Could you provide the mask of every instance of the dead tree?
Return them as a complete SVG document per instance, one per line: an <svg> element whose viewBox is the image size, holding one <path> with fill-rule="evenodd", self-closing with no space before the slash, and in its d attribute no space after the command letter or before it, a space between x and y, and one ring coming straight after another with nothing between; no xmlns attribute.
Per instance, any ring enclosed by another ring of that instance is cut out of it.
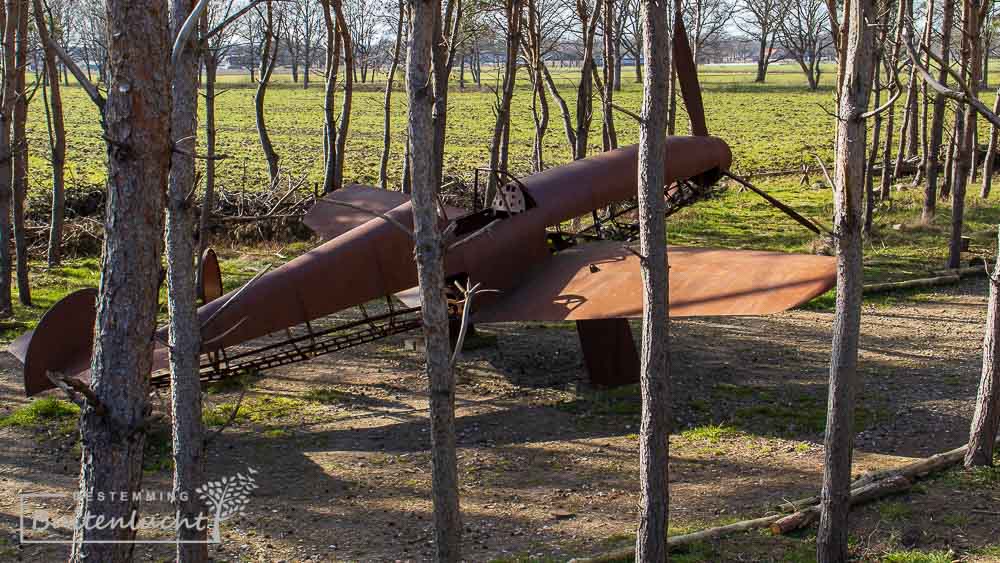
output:
<svg viewBox="0 0 1000 563"><path fill-rule="evenodd" d="M191 492L203 483L204 450L200 372L201 327L198 320L195 263L197 247L194 237L194 215L190 200L196 186L195 158L197 142L197 112L199 60L198 35L195 30L201 16L194 12L196 2L192 0L172 0L171 5L172 36L176 39L172 59L174 69L171 132L175 149L169 170L166 217L166 252L169 323L172 444L174 467L173 484L178 522L196 522L201 509L200 502ZM176 557L179 562L202 562L207 560L206 531L191 525L179 525L177 531ZM208 154L210 161L216 155Z"/></svg>
<svg viewBox="0 0 1000 563"><path fill-rule="evenodd" d="M516 83L517 61L522 32L521 27L523 0L505 0L503 7L503 15L506 26L506 58L502 89L495 92L494 113L496 117L490 149L490 170L506 171L508 163L509 133L510 127L510 109ZM490 202L496 192L498 175L490 173L485 200Z"/></svg>
<svg viewBox="0 0 1000 563"><path fill-rule="evenodd" d="M443 562L456 562L460 560L461 522L459 508L457 464L454 425L455 382L450 359L442 238L438 228L437 198L439 186L436 182L434 154L435 131L432 68L432 43L440 36L434 32L440 25L440 2L425 0L409 0L410 18L407 69L409 108L408 121L413 212L415 232L417 271L422 302L421 306L426 353L426 372L429 383L431 436L433 466L432 483L436 560Z"/></svg>
<svg viewBox="0 0 1000 563"><path fill-rule="evenodd" d="M65 209L65 170L66 136L59 71L54 48L52 44L51 34L54 30L54 22L50 19L46 22L46 13L41 0L33 0L34 22L43 47L45 76L42 93L46 95L47 123L50 134L49 145L52 167L52 204L47 252L47 262L50 267L55 267L61 264L62 241Z"/></svg>
<svg viewBox="0 0 1000 563"><path fill-rule="evenodd" d="M863 276L862 261L861 210L865 165L866 111L869 103L870 83L873 62L872 33L868 23L876 18L872 0L847 0L849 16L842 23L848 29L841 62L844 77L839 96L835 166L834 227L837 243L837 291L830 371L828 409L826 423L824 473L821 501L822 514L817 536L817 560L822 563L847 561L848 519L854 430L853 425L855 395L858 384L857 362Z"/></svg>
<svg viewBox="0 0 1000 563"><path fill-rule="evenodd" d="M1000 276L1000 257L997 264L989 275L990 284L986 326L984 333L981 380L974 413L971 425L968 448L965 455L965 467L993 465L994 446L1000 421Z"/></svg>
<svg viewBox="0 0 1000 563"><path fill-rule="evenodd" d="M641 493L640 518L636 542L636 561L666 561L669 514L669 494L668 473L670 418L669 383L669 308L667 300L668 274L666 244L665 204L663 191L666 181L666 115L662 110L666 102L669 79L670 57L666 17L668 0L643 0L642 5L644 35L645 77L638 163L639 177L638 195L641 266L644 294L640 379L642 411L639 439L639 464Z"/></svg>
<svg viewBox="0 0 1000 563"><path fill-rule="evenodd" d="M254 97L256 127L261 145L268 167L270 185L276 185L279 173L279 156L275 150L267 126L265 116L265 98L270 81L277 62L279 48L280 25L275 16L272 0L266 0L264 13L258 15L262 20L263 27L260 51L259 81Z"/></svg>
<svg viewBox="0 0 1000 563"><path fill-rule="evenodd" d="M15 58L15 96L11 142L13 161L13 222L16 257L16 271L19 301L26 306L31 306L30 283L28 265L28 247L25 229L25 206L27 194L28 172L28 143L26 128L30 95L27 90L26 73L28 62L29 41L28 34L29 0L17 0L17 22Z"/></svg>
<svg viewBox="0 0 1000 563"><path fill-rule="evenodd" d="M91 517L128 520L139 507L133 495L139 490L143 473L142 463L149 413L148 380L152 365L152 335L155 331L162 250L164 200L172 149L170 126L171 105L169 19L165 2L150 0L107 0L110 77L108 96L102 108L107 146L107 213L101 275L98 293L91 386L93 398L84 403L80 425L82 440L79 505L71 561L130 562L134 543L95 543L109 541L130 542L136 531L127 527L99 527L82 525ZM96 495L95 491L126 491L126 500Z"/></svg>
<svg viewBox="0 0 1000 563"><path fill-rule="evenodd" d="M943 138L943 129L946 97L940 92L935 95L925 167L926 184L922 212L922 221L928 224L932 221L936 211L938 180L941 168L940 150ZM941 35L941 45L949 45L951 41L955 0L942 0ZM950 63L950 56L949 49L941 49L941 65L938 76L938 80L942 85L947 85L949 76L947 68Z"/></svg>
<svg viewBox="0 0 1000 563"><path fill-rule="evenodd" d="M388 73L383 104L383 148L381 156L379 177L381 189L388 189L388 165L391 141L391 100L396 71L398 66L401 46L403 39L403 26L405 15L404 2L399 0L398 11L396 25L396 35L392 52L390 66Z"/></svg>
<svg viewBox="0 0 1000 563"><path fill-rule="evenodd" d="M755 83L765 83L769 66L774 60L772 55L778 36L781 24L786 16L789 8L789 0L741 0L737 10L738 16L734 19L734 23L745 36L756 44L758 57Z"/></svg>

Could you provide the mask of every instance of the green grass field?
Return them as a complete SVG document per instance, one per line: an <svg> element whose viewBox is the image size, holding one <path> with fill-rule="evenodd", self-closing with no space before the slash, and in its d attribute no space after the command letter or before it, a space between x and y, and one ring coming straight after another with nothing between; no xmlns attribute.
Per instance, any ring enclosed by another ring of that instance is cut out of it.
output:
<svg viewBox="0 0 1000 563"><path fill-rule="evenodd" d="M796 67L776 64L768 75L768 84L754 84L751 66L705 66L700 74L711 132L727 140L734 150L734 169L739 172L794 168L815 161L815 155L830 160L833 126L833 67L827 68L818 91L810 92ZM818 239L751 193L727 185L721 196L682 211L669 219L669 241L680 244L813 252ZM890 202L879 205L874 233L866 247L866 282L917 277L944 266L950 211L947 202L941 202L936 220L930 225L918 225L921 190L909 188L908 178ZM304 91L286 75L277 75L267 98L267 118L283 166L296 176L307 173L314 183L322 180L322 83ZM218 104L219 151L232 157L219 163L220 186L231 191L260 189L266 185L266 165L261 156L253 112L254 85L245 74L221 76ZM450 97L445 174L470 181L474 168L488 164L488 150L493 124L493 92L485 87L496 80L484 73L483 89L459 90L455 79ZM72 84L65 92L68 135L68 190L103 189L105 157L96 111L80 88ZM383 85L381 81L357 87L344 172L348 181L376 184L381 150ZM16 321L6 326L5 338L33 325L45 308L70 290L98 283L98 260L89 258L69 261L64 268L49 271L39 262L33 266L34 308L17 309ZM808 216L828 224L832 213L832 193L816 172L803 184L798 176L762 178L757 184ZM533 134L530 84L522 77L515 95L511 139L511 170L518 175L529 174ZM39 97L35 99L29 124L31 149L31 205L48 206L50 173L47 158L47 132ZM978 199L978 189L969 189L966 230L972 237L974 254L993 255L1000 210L991 202ZM400 178L405 121L405 91L396 91L393 98L393 149L390 161L390 185L396 187ZM570 155L555 104L545 144L547 166L568 162ZM643 93L631 69L623 69L623 91L615 94L617 104L638 111ZM574 105L576 69L553 69L569 105ZM638 128L629 116L621 115L616 120L621 145L637 142ZM231 284L250 276L261 264L240 263L229 267ZM600 151L601 113L596 107L591 139L592 152ZM686 118L681 111L680 131L686 130ZM981 140L989 132L980 120ZM819 305L829 304L829 295Z"/></svg>
<svg viewBox="0 0 1000 563"><path fill-rule="evenodd" d="M828 72L819 91L809 92L800 73L793 67L781 65L774 68L766 85L754 84L749 66L705 67L701 73L710 130L730 142L735 154L735 167L742 171L794 167L805 159L812 162L811 151L828 157L833 122L822 109L835 107ZM293 83L289 75L276 75L266 99L268 125L283 166L294 176L307 172L312 182L322 180L322 83L315 80L308 91ZM219 151L232 157L218 164L219 184L228 190L257 189L266 184L266 165L262 159L253 111L254 85L245 74L220 76L218 107ZM457 79L450 95L445 174L470 179L474 169L488 164L488 151L493 125L493 93L487 86L496 83L484 74L483 88L457 89ZM104 146L94 106L75 83L64 89L68 135L67 178L69 189L89 189L101 186L104 176ZM347 181L376 183L382 146L382 110L384 81L359 86L355 95L345 168ZM511 171L519 176L530 172L533 134L530 85L522 74L513 103L511 146ZM29 130L31 149L31 188L38 197L44 197L48 186L47 131L40 95L32 103ZM390 160L390 184L399 185L405 124L405 92L398 90L393 95L393 148ZM555 104L544 146L548 166L568 162L570 154ZM638 111L643 93L630 68L623 71L623 91L616 93L616 104ZM574 105L578 70L556 69L555 76L571 109ZM638 138L638 126L626 115L615 118L621 144L635 143ZM592 124L591 151L600 151L601 114L598 107Z"/></svg>

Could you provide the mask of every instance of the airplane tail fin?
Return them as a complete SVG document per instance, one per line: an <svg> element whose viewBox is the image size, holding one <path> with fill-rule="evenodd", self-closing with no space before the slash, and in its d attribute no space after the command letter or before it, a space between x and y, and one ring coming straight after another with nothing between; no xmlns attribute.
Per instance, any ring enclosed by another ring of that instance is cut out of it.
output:
<svg viewBox="0 0 1000 563"><path fill-rule="evenodd" d="M20 336L9 345L8 351L24 364L24 380L26 396L31 396L55 387L48 377L49 372L71 377L89 373L95 323L97 290L89 287L70 294L58 302L46 312L35 329Z"/></svg>

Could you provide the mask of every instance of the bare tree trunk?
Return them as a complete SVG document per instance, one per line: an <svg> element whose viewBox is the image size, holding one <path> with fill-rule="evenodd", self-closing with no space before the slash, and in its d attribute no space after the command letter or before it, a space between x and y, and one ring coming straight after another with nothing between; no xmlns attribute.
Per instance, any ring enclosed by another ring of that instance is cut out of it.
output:
<svg viewBox="0 0 1000 563"><path fill-rule="evenodd" d="M340 189L343 185L343 172L347 135L349 127L352 107L354 62L353 47L349 28L343 14L342 0L333 0L334 11L337 22L337 31L340 36L343 47L345 66L345 81L336 141L336 158L334 172L334 182L333 189Z"/></svg>
<svg viewBox="0 0 1000 563"><path fill-rule="evenodd" d="M961 108L964 115L955 165L955 180L952 189L952 231L949 249L948 268L958 268L961 261L962 239L964 220L965 197L975 152L975 132L977 125L977 113L970 103ZM962 25L963 31L962 63L961 78L973 88L979 84L982 32L980 9L984 0L967 0L964 4Z"/></svg>
<svg viewBox="0 0 1000 563"><path fill-rule="evenodd" d="M390 67L388 73L383 105L383 148L380 163L380 185L382 189L388 189L388 179L387 170L390 150L391 138L391 99L396 70L398 66L400 50L403 34L403 24L405 13L403 1L399 1L399 6L396 35ZM464 66L464 56L462 60Z"/></svg>
<svg viewBox="0 0 1000 563"><path fill-rule="evenodd" d="M434 39L432 43L432 65L434 139L434 172L435 190L442 185L448 103L448 84L458 38L462 13L462 0L449 0L443 19L439 5L434 22Z"/></svg>
<svg viewBox="0 0 1000 563"><path fill-rule="evenodd" d="M279 33L275 30L274 12L271 0L266 0L264 37L261 51L260 70L260 78L254 97L256 125L263 153L268 165L269 179L272 186L276 183L279 172L279 157L274 148L267 127L265 117L265 99L270 80L277 61Z"/></svg>
<svg viewBox="0 0 1000 563"><path fill-rule="evenodd" d="M895 112L895 103L892 103L886 113L886 135L882 157L882 170L880 186L880 201L887 201L891 196L891 184L893 177L893 168L889 166L893 144ZM902 32L907 13L906 8L909 0L897 0L898 4L895 31L892 46L892 53L890 58L883 60L886 64L886 81L891 81L899 88L897 77L897 68L902 40ZM888 35L888 28L883 33L883 39ZM902 140L903 135L901 131L900 135ZM885 10L886 16L889 10Z"/></svg>
<svg viewBox="0 0 1000 563"><path fill-rule="evenodd" d="M204 84L205 88L205 124L206 152L210 157L216 154L217 131L216 126L216 87L218 64L218 56L216 52L206 51L204 56L205 76ZM197 270L200 276L201 257L209 242L211 224L215 201L216 161L212 157L205 161L205 191L202 203L198 232L198 249L196 257L199 266ZM203 23L207 28L207 16L203 18ZM198 278L196 287L201 287L201 280Z"/></svg>
<svg viewBox="0 0 1000 563"><path fill-rule="evenodd" d="M879 114L873 118L874 124L871 135L872 139L868 161L865 167L865 200L863 234L869 237L873 224L874 209L876 204L874 186L875 164L879 149L883 116ZM878 87L881 77L881 67L880 60L883 55L882 43L884 38L885 15L879 24L883 31L882 35L876 43L876 51L872 82L873 86L873 105L879 107L882 90Z"/></svg>
<svg viewBox="0 0 1000 563"><path fill-rule="evenodd" d="M994 164L997 154L998 130L997 125L991 125L989 142L983 165L983 174L981 191L980 195L984 199L988 198L991 190L992 178L994 170ZM993 109L993 113L1000 113L1000 89L998 89Z"/></svg>
<svg viewBox="0 0 1000 563"><path fill-rule="evenodd" d="M16 81L15 42L17 26L18 0L4 0L4 24L3 47L4 68L3 97L2 111L0 111L0 316L7 317L14 315L11 295L13 271L11 210L13 195L13 161L12 154L15 149L11 143L12 120L16 98Z"/></svg>
<svg viewBox="0 0 1000 563"><path fill-rule="evenodd" d="M589 133L592 117L593 78L592 76L594 63L593 56L593 45L596 29L603 6L603 0L596 0L591 13L587 14L588 6L584 3L577 4L578 16L584 30L583 44L584 42L583 60L579 85L577 90L575 144L573 152L574 160L586 158L588 150Z"/></svg>
<svg viewBox="0 0 1000 563"><path fill-rule="evenodd" d="M178 522L188 522L192 525L178 525L176 556L179 563L194 563L208 561L207 545L204 541L207 533L193 525L198 519L201 503L193 492L203 482L204 448L199 362L201 343L197 306L195 262L196 250L193 227L193 210L188 197L195 190L195 155L197 142L197 110L199 57L197 35L193 32L177 57L174 65L172 127L171 135L177 148L170 165L167 200L166 254L169 316L172 443L174 467L173 484ZM194 0L172 0L171 5L172 35L177 36L194 7Z"/></svg>
<svg viewBox="0 0 1000 563"><path fill-rule="evenodd" d="M669 71L670 75L669 96L667 109L668 117L667 131L668 135L674 135L676 130L677 96L678 84L676 66L672 64ZM683 0L673 0L673 12L671 20L671 24L672 28L676 28L676 20L683 18ZM672 42L669 48L672 50ZM697 66L697 59L695 63Z"/></svg>
<svg viewBox="0 0 1000 563"><path fill-rule="evenodd" d="M533 171L538 172L544 169L544 151L543 140L547 131L550 113L548 102L545 92L543 72L544 61L542 55L542 36L539 21L539 15L536 0L527 0L528 26L525 42L526 55L529 61L533 91L532 100L532 114L535 131L532 156Z"/></svg>
<svg viewBox="0 0 1000 563"><path fill-rule="evenodd" d="M521 22L522 0L506 0L504 6L507 27L505 72L502 89L494 106L494 112L496 117L490 149L490 170L506 170L506 160L503 156L506 152L505 142L508 138L506 132L510 123L510 108L516 82L517 60L518 51L521 40ZM488 182L485 201L490 202L498 189L497 182L497 175L490 173Z"/></svg>
<svg viewBox="0 0 1000 563"><path fill-rule="evenodd" d="M614 118L614 92L617 88L615 69L617 65L617 59L615 49L615 43L617 39L613 33L616 28L614 7L615 0L604 0L604 20L603 24L604 30L603 42L604 58L603 74L604 86L602 103L603 115L602 137L603 145L605 151L617 148L618 142Z"/></svg>
<svg viewBox="0 0 1000 563"><path fill-rule="evenodd" d="M80 495L71 561L131 562L134 543L96 543L100 541L132 541L136 532L128 528L103 528L81 525L93 517L130 519L139 507L132 494L140 490L146 421L149 415L148 382L151 366L163 242L163 207L172 147L170 133L171 93L169 65L169 22L166 3L154 0L107 0L110 81L105 109L108 168L105 236L97 310L91 387L104 412L89 405L83 409L80 426L82 439ZM96 493L120 490L127 493L125 501Z"/></svg>
<svg viewBox="0 0 1000 563"><path fill-rule="evenodd" d="M326 80L324 96L324 194L336 189L337 137L337 123L335 115L335 108L336 86L340 61L341 40L342 36L337 31L337 25L331 5L331 0L322 0L327 41L326 66Z"/></svg>
<svg viewBox="0 0 1000 563"><path fill-rule="evenodd" d="M460 560L461 521L459 507L457 464L454 425L455 382L450 362L450 350L441 236L438 230L437 191L434 156L435 128L431 82L432 42L439 36L434 33L435 19L440 18L440 3L426 0L409 0L411 17L408 50L409 144L411 152L412 198L415 230L417 270L422 301L422 317L426 348L426 370L430 391L430 417L433 466L432 485L435 531L435 561L456 562Z"/></svg>
<svg viewBox="0 0 1000 563"><path fill-rule="evenodd" d="M46 23L44 10L40 0L33 0L34 21L44 50L44 57L48 102L50 113L51 134L50 145L53 178L52 193L52 204L47 254L48 264L52 268L60 265L62 253L62 238L65 208L65 182L64 178L65 168L66 138L59 72L50 32L54 26L53 22Z"/></svg>
<svg viewBox="0 0 1000 563"><path fill-rule="evenodd" d="M848 29L841 62L843 77L839 98L835 168L834 225L837 241L837 283L836 314L834 322L825 443L825 458L821 505L822 513L817 535L817 560L821 563L843 562L847 560L848 519L854 430L853 423L855 393L858 385L857 361L863 277L862 260L863 243L861 235L861 199L865 170L866 124L862 116L869 104L871 67L873 60L871 28L866 24L876 16L871 0L849 0L850 14L842 24Z"/></svg>
<svg viewBox="0 0 1000 563"><path fill-rule="evenodd" d="M942 142L945 105L946 99L940 93L935 96L927 155L925 164L926 170L926 183L922 213L922 221L930 224L936 212L937 186L941 167L940 158L940 150ZM950 44L955 0L942 0L941 44ZM947 68L950 57L948 49L943 49L941 55L943 64L937 80L942 84L948 84L948 77Z"/></svg>
<svg viewBox="0 0 1000 563"><path fill-rule="evenodd" d="M29 6L28 0L18 0L18 14L15 59L16 71L15 88L16 96L11 144L13 148L13 221L16 258L16 270L19 302L27 307L31 305L30 285L28 267L28 251L25 233L25 205L27 193L28 169L28 142L26 134L26 128L29 96L26 87L25 75L28 64L27 55L29 48L28 28Z"/></svg>
<svg viewBox="0 0 1000 563"><path fill-rule="evenodd" d="M971 424L968 448L965 455L965 466L970 468L976 466L993 466L994 444L1000 424L1000 277L1000 258L997 265L989 276L990 286L986 326L984 331L982 372L975 410Z"/></svg>
<svg viewBox="0 0 1000 563"><path fill-rule="evenodd" d="M644 290L640 382L642 398L642 411L639 438L639 464L641 495L639 524L636 543L636 561L666 561L669 514L669 492L668 473L670 418L669 385L669 310L667 301L668 283L664 190L666 182L666 115L662 110L666 102L671 64L666 19L666 0L645 0L642 4L645 62L645 77L638 164L639 176L638 196L640 239L641 268Z"/></svg>

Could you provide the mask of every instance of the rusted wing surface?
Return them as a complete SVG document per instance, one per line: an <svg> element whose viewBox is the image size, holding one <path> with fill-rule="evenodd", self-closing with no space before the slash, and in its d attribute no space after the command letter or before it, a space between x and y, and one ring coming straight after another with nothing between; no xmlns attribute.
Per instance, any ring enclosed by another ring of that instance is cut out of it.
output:
<svg viewBox="0 0 1000 563"><path fill-rule="evenodd" d="M762 315L782 311L799 305L835 286L836 260L830 257L742 250L670 247L667 252L670 268L670 316ZM548 321L641 317L643 290L638 256L630 252L620 243L609 242L588 245L563 251L528 275L520 286L478 312L475 318L477 322Z"/></svg>

